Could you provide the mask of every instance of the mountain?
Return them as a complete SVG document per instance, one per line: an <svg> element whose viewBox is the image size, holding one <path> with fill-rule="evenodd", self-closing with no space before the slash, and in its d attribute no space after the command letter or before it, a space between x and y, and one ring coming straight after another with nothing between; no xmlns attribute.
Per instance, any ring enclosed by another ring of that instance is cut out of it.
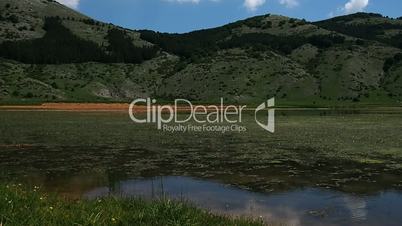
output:
<svg viewBox="0 0 402 226"><path fill-rule="evenodd" d="M380 14L368 13L357 13L350 15L337 17L327 20L321 21L314 23L316 25L332 31L335 31L344 34L364 39L378 41L398 48L402 48L402 18L395 19L386 17L384 17Z"/></svg>
<svg viewBox="0 0 402 226"><path fill-rule="evenodd" d="M177 98L185 98L200 102L217 102L222 96L227 102L255 104L275 96L280 105L329 106L361 104L401 105L402 97L402 51L395 36L401 35L400 20L385 18L377 14L356 14L313 23L287 17L267 14L232 23L221 27L182 34L170 34L144 30L135 31L96 21L51 0L0 0L0 102L5 103L70 101L87 102L104 102L129 101L134 98L151 96L168 101ZM374 26L377 31L370 33Z"/></svg>

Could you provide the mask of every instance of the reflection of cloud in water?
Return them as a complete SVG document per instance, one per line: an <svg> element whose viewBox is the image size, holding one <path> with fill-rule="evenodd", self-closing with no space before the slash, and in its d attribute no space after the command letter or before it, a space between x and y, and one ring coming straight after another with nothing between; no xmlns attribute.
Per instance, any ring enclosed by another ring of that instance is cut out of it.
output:
<svg viewBox="0 0 402 226"><path fill-rule="evenodd" d="M285 225L301 225L300 222L299 215L291 208L280 206L274 204L270 205L270 203L263 200L259 200L251 196L244 196L236 194L232 197L228 196L220 196L220 193L206 193L202 194L197 194L188 200L210 210L214 213L227 215L234 216L243 216L247 217L260 218L267 222L274 221L277 223L282 223ZM202 198L208 197L209 198L206 200Z"/></svg>
<svg viewBox="0 0 402 226"><path fill-rule="evenodd" d="M130 180L117 183L111 190L115 191L111 193L126 197L132 196L146 198L159 197L163 194L170 198L187 200L195 204L200 207L205 208L214 213L235 216L244 216L257 218L261 218L268 222L273 221L282 223L286 225L301 225L299 215L291 208L273 203L272 204L262 195L242 190L216 183L197 180L189 178L177 177L167 177L161 181L157 179L149 180ZM87 192L83 197L92 198L107 196L111 191L106 187L101 187Z"/></svg>
<svg viewBox="0 0 402 226"><path fill-rule="evenodd" d="M347 196L346 194L343 199L345 203L345 205L349 210L351 214L352 219L355 220L363 221L367 220L367 204L365 200L361 198L357 197Z"/></svg>
<svg viewBox="0 0 402 226"><path fill-rule="evenodd" d="M279 193L268 194L251 192L222 184L185 177L165 177L149 179L121 181L115 184L111 188L103 187L92 190L83 196L87 198L94 198L111 194L118 195L125 197L141 197L147 199L160 197L164 195L172 199L183 200L187 200L195 204L199 207L207 209L214 213L219 214L237 216L245 216L257 218L261 218L268 222L281 223L285 225L323 225L327 226L334 225L381 225L383 222L381 211L387 208L387 204L381 199L376 201L376 209L372 209L373 203L368 207L367 199L329 190L314 189L310 188ZM399 219L401 215L393 215L393 219ZM396 194L390 193L391 198ZM396 196L401 200L402 196ZM375 214L381 214L379 218Z"/></svg>
<svg viewBox="0 0 402 226"><path fill-rule="evenodd" d="M285 207L271 208L266 205L266 203L260 203L256 200L252 198L248 200L248 201L245 205L244 212L235 213L233 214L239 216L243 215L263 218L266 221L275 220L276 224L279 221L285 225L301 225L300 219L297 213L293 210L289 208ZM277 214L280 213L282 214ZM282 216L277 216L280 215Z"/></svg>

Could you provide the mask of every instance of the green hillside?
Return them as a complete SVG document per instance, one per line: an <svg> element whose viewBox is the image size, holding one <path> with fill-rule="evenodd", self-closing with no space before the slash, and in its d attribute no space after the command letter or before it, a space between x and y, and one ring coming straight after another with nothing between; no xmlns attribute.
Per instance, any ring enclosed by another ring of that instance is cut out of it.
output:
<svg viewBox="0 0 402 226"><path fill-rule="evenodd" d="M53 1L45 0L0 0L0 103L62 102L127 102L134 98L151 96L167 101L177 98L185 98L200 102L217 102L222 96L227 102L255 104L274 96L280 105L327 106L337 106L363 104L401 105L402 95L402 52L395 36L402 35L401 20L385 18L376 14L356 14L315 23L269 14L232 23L221 27L182 34L170 34L151 31L134 31L93 20ZM380 32L368 33L373 29L364 20L370 21Z"/></svg>
<svg viewBox="0 0 402 226"><path fill-rule="evenodd" d="M377 41L394 46L398 48L402 48L402 18L395 19L386 17L384 17L380 14L368 13L357 13L355 14L332 18L332 19L321 21L314 23L315 24L326 29L344 34L369 40L373 40Z"/></svg>

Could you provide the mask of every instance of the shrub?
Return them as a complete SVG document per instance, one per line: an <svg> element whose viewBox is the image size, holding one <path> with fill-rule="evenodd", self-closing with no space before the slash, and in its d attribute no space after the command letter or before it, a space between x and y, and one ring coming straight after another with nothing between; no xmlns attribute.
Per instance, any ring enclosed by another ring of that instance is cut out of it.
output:
<svg viewBox="0 0 402 226"><path fill-rule="evenodd" d="M384 72L388 72L391 67L396 64L402 61L402 53L399 53L397 54L392 57L385 60L383 68Z"/></svg>
<svg viewBox="0 0 402 226"><path fill-rule="evenodd" d="M329 35L315 35L310 37L308 41L309 41L309 43L314 45L320 48L326 48L330 47L335 44L340 44L344 43L345 39L345 37L338 35L331 34Z"/></svg>
<svg viewBox="0 0 402 226"><path fill-rule="evenodd" d="M27 92L29 93L26 93L24 97L27 98L33 98L34 96L32 92Z"/></svg>
<svg viewBox="0 0 402 226"><path fill-rule="evenodd" d="M19 21L19 20L17 16L13 14L14 15L11 15L7 17L6 16L6 20L10 22L15 24L20 22Z"/></svg>

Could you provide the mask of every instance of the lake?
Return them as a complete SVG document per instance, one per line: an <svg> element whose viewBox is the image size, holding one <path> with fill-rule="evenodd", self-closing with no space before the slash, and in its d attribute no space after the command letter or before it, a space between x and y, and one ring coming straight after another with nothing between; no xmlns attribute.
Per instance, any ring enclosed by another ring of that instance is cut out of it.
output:
<svg viewBox="0 0 402 226"><path fill-rule="evenodd" d="M164 132L149 124L133 124L126 112L60 112L38 111L0 111L0 176L3 181L16 181L32 186L41 186L45 191L58 193L69 198L93 198L109 195L128 197L157 198L164 197L188 201L216 213L238 216L249 216L292 225L402 225L402 216L398 210L402 209L402 111L396 109L366 110L277 110L276 133L271 134L258 127L251 113L242 124L248 129L244 132Z"/></svg>

